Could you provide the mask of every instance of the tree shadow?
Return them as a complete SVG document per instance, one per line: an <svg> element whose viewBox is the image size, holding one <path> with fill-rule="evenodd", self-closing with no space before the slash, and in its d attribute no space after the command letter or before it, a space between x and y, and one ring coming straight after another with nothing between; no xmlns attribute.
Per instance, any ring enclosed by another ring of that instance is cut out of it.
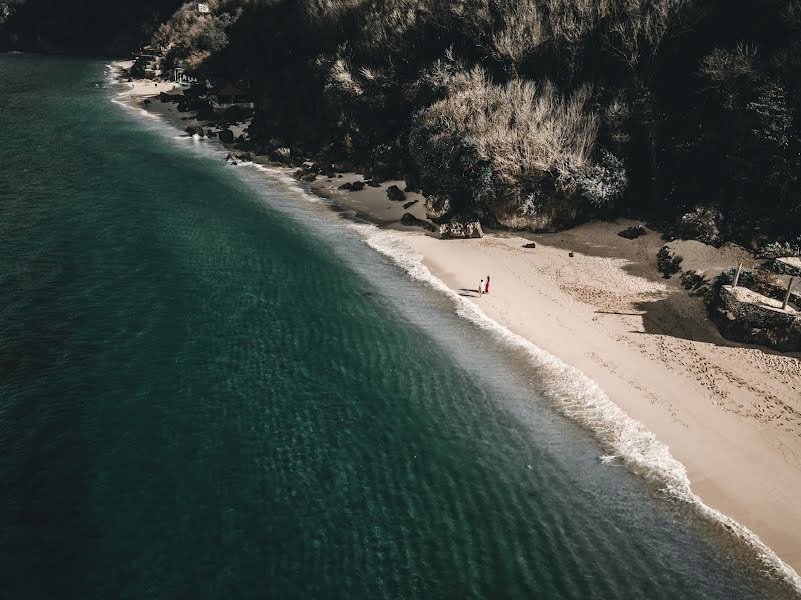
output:
<svg viewBox="0 0 801 600"><path fill-rule="evenodd" d="M653 334L711 344L719 347L746 348L758 350L766 354L801 358L801 353L793 352L781 352L766 346L738 342L724 338L714 323L708 318L706 308L701 297L691 297L685 292L677 291L664 298L635 304L636 309L642 311L643 332L631 331L643 335Z"/></svg>
<svg viewBox="0 0 801 600"><path fill-rule="evenodd" d="M716 326L708 319L706 309L701 298L691 297L685 292L678 291L670 294L666 297L642 302L635 304L636 310L641 311L644 334L660 335L723 346L741 346L726 339L719 333Z"/></svg>

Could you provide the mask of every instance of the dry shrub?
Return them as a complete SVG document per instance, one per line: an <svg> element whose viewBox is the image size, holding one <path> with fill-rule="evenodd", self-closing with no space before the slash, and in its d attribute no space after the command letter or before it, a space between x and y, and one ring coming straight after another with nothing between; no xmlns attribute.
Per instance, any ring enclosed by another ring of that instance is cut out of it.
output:
<svg viewBox="0 0 801 600"><path fill-rule="evenodd" d="M598 126L596 116L585 110L590 90L585 86L568 98L561 97L551 83L546 81L538 86L530 81L514 79L502 85L494 84L480 67L451 78L447 96L424 111L420 117L420 126L431 133L429 140L431 144L444 150L453 145L454 138L468 139L475 148L478 159L491 163L494 174L509 183L532 173L548 171L555 167L570 165L580 167L588 162L595 140Z"/></svg>
<svg viewBox="0 0 801 600"><path fill-rule="evenodd" d="M494 57L510 65L515 71L523 61L537 50L549 38L540 10L534 2L522 0L505 0L501 3L502 24L500 28L493 32L491 36L490 51Z"/></svg>
<svg viewBox="0 0 801 600"><path fill-rule="evenodd" d="M702 59L700 69L701 74L708 79L715 82L730 82L742 77L747 78L753 78L757 70L758 48L751 44L739 43L734 50L716 49Z"/></svg>
<svg viewBox="0 0 801 600"><path fill-rule="evenodd" d="M347 13L359 8L365 4L366 0L302 0L302 7L306 21L310 24L319 26L324 25L329 25L335 23Z"/></svg>

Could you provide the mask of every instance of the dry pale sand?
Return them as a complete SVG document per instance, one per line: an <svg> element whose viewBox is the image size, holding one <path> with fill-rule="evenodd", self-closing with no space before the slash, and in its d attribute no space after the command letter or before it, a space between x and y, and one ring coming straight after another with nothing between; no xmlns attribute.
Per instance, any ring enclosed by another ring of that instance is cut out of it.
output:
<svg viewBox="0 0 801 600"><path fill-rule="evenodd" d="M489 317L586 374L604 390L611 400L655 434L686 467L693 490L706 503L751 529L793 569L801 572L801 357L733 343L723 339L706 317L701 299L689 296L675 277L665 281L656 270L656 253L664 243L654 231L636 240L625 240L616 234L634 222L590 223L559 234L519 235L495 232L479 240L442 240L419 229L399 226L403 202L389 202L385 189L395 181L357 192L342 192L337 186L362 177L346 173L340 178L321 178L312 184L312 191L365 218L394 230L423 257L423 262L436 277L480 307ZM694 241L671 242L685 259L681 267L713 276L740 261L754 263L750 254L735 245L716 249ZM144 98L173 88L173 84L133 83L128 101L139 106ZM476 288L480 279L488 274L492 275L491 294L480 298L462 290ZM180 119L173 106L153 102L148 109L172 120ZM425 215L420 195L409 194L409 200L420 200L408 210L422 219ZM531 241L538 243L535 249L522 248Z"/></svg>
<svg viewBox="0 0 801 600"><path fill-rule="evenodd" d="M691 297L675 280L666 281L657 277L655 255L663 243L655 232L632 242L615 235L630 223L591 223L560 234L527 236L491 235L481 240L445 241L414 233L405 234L406 241L420 253L429 269L454 290L475 286L482 275L492 275L491 294L473 299L489 317L585 373L600 385L612 401L653 432L687 468L693 491L705 502L749 528L796 570L801 570L801 362L798 357L726 342L706 319L701 299ZM730 247L715 254L720 267L730 266L748 255ZM682 255L691 255L687 242L678 242ZM523 249L530 240L537 241L537 249Z"/></svg>

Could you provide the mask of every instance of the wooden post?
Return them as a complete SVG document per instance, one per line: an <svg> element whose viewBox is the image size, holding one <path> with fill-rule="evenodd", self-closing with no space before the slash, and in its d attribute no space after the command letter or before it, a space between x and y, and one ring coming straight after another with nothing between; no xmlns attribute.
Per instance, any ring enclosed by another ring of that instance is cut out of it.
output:
<svg viewBox="0 0 801 600"><path fill-rule="evenodd" d="M794 277L791 277L787 288L782 307L782 310L786 310L789 300L791 292L791 289L794 281Z"/></svg>
<svg viewBox="0 0 801 600"><path fill-rule="evenodd" d="M736 288L738 285L741 272L743 264L744 263L740 262L738 267L736 273L732 286L732 288Z"/></svg>

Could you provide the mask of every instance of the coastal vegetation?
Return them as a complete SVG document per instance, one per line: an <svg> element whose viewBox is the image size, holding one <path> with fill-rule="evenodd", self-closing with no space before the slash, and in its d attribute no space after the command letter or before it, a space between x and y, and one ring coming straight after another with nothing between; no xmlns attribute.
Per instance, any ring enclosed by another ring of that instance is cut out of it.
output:
<svg viewBox="0 0 801 600"><path fill-rule="evenodd" d="M446 195L454 213L470 213L488 226L535 230L554 230L594 216L630 215L647 219L672 235L696 238L715 245L732 239L756 250L770 243L796 249L801 242L801 8L799 0L550 0L295 0L211 0L203 4L150 0L112 10L110 2L55 3L48 0L7 0L1 2L7 46L13 36L20 46L61 42L66 49L86 50L87 39L63 33L48 39L49 24L63 18L68 4L90 23L104 22L104 33L92 42L103 51L114 27L157 48L164 73L177 66L199 77L218 75L249 86L256 106L247 149L272 155L278 148L292 148L291 155L358 170L378 180L401 177L428 196ZM43 23L32 22L28 15L44 8L49 16ZM127 14L126 19L108 17L113 11Z"/></svg>

